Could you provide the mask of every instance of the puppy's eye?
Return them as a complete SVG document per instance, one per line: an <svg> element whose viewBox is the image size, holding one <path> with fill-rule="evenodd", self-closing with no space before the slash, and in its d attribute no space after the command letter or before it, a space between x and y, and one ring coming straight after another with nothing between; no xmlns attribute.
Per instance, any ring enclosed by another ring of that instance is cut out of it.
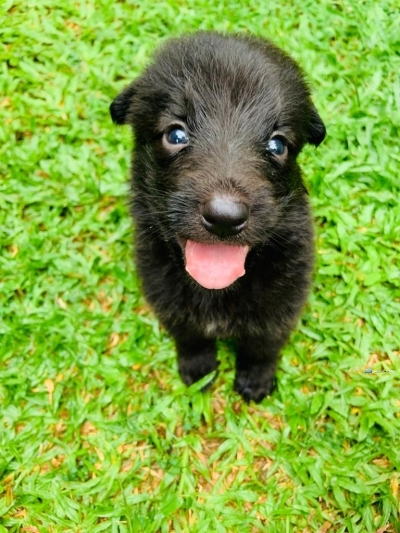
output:
<svg viewBox="0 0 400 533"><path fill-rule="evenodd" d="M167 133L166 138L166 139L169 144L178 145L183 145L187 144L189 140L188 136L184 130L183 128L174 128Z"/></svg>
<svg viewBox="0 0 400 533"><path fill-rule="evenodd" d="M286 157L288 149L287 150L287 145L284 138L279 137L272 137L267 143L267 151L274 155L275 156L279 159L283 159Z"/></svg>

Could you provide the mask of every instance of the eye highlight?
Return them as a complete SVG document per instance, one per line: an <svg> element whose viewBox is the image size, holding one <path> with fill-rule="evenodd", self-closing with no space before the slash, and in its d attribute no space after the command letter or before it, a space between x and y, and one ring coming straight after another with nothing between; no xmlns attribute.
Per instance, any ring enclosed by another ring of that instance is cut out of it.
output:
<svg viewBox="0 0 400 533"><path fill-rule="evenodd" d="M267 151L276 157L277 159L282 160L286 158L288 151L286 140L283 137L277 136L268 140L267 145Z"/></svg>
<svg viewBox="0 0 400 533"><path fill-rule="evenodd" d="M183 145L187 144L189 140L188 136L183 128L179 127L176 127L172 129L166 134L166 140L169 144L176 145Z"/></svg>

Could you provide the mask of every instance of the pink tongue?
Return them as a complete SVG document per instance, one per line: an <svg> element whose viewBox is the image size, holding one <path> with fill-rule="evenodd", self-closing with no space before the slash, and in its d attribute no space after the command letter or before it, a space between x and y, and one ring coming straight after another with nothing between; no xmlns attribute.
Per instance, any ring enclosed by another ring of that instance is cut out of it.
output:
<svg viewBox="0 0 400 533"><path fill-rule="evenodd" d="M244 263L248 250L248 246L236 246L221 244L204 244L195 242L188 240L185 247L186 267L187 272L203 287L209 289L221 289L229 286L238 278L245 274Z"/></svg>

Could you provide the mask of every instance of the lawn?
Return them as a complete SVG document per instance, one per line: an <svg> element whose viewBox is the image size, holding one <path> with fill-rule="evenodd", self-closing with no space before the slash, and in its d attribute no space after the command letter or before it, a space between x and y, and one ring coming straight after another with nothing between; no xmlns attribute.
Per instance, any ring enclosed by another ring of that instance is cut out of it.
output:
<svg viewBox="0 0 400 533"><path fill-rule="evenodd" d="M0 337L0 532L223 533L399 532L400 410L400 179L400 11L398 0L251 2L211 0L164 1L160 2L102 0L98 1L4 0L0 7L0 177ZM279 367L277 390L259 405L246 405L233 390L234 356L228 342L219 345L220 373L212 389L203 395L197 386L187 389L179 380L173 343L143 300L132 259L132 229L126 202L131 133L111 123L108 108L114 96L144 68L156 46L168 37L201 28L253 33L270 38L295 57L307 73L317 106L329 132L319 149L307 148L300 157L314 210L318 258L312 295L297 328L283 352Z"/></svg>

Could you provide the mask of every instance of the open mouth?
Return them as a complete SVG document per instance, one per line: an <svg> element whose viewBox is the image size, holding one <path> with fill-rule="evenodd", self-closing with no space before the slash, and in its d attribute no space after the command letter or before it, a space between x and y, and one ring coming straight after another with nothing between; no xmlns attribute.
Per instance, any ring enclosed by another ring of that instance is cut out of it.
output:
<svg viewBox="0 0 400 533"><path fill-rule="evenodd" d="M213 244L207 244L186 240L180 238L179 242L184 251L185 261L185 268L192 278L203 287L207 289L223 289L234 283L237 279L245 274L245 270L244 266L246 257L249 250L248 246L229 245L221 243Z"/></svg>

